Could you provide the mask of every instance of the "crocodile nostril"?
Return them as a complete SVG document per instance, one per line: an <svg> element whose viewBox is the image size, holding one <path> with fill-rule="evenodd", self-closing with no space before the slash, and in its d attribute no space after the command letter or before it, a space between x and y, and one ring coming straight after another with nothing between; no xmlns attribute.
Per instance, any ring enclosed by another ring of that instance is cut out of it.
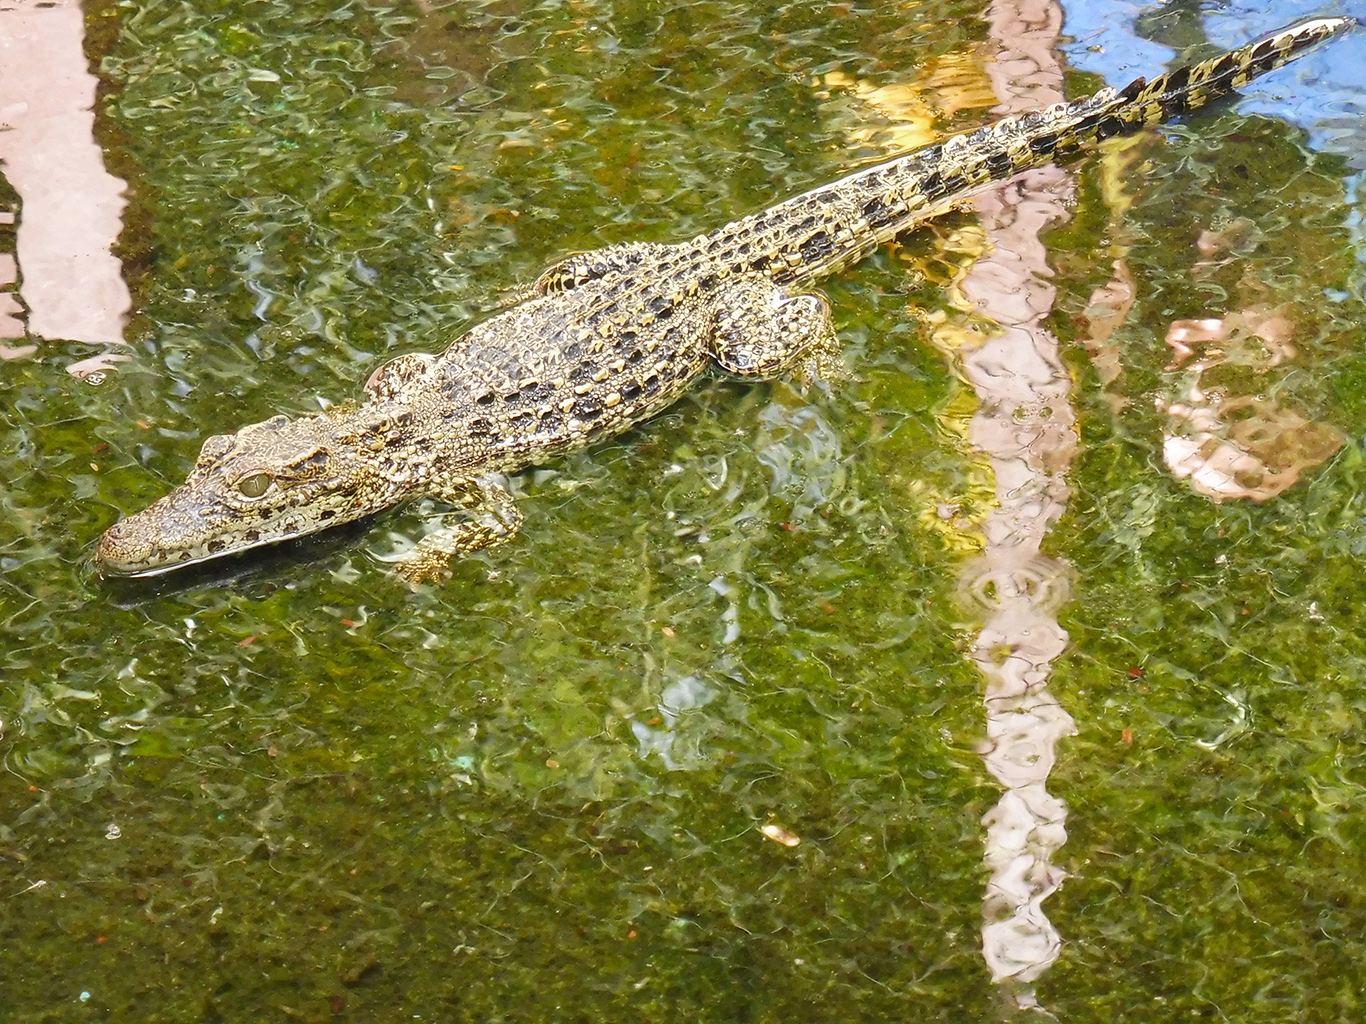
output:
<svg viewBox="0 0 1366 1024"><path fill-rule="evenodd" d="M100 538L99 549L104 550L111 545L126 541L131 535L127 520L122 520L110 526Z"/></svg>
<svg viewBox="0 0 1366 1024"><path fill-rule="evenodd" d="M132 538L132 532L129 527L127 519L111 525L100 537L97 543L95 556L98 561L108 563L117 562L120 550L128 545Z"/></svg>

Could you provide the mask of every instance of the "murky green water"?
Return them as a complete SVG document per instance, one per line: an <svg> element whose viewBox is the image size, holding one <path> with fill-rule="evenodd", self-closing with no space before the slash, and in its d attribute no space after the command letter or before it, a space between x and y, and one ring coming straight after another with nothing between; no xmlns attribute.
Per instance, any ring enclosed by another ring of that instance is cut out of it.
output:
<svg viewBox="0 0 1366 1024"><path fill-rule="evenodd" d="M433 511L420 505L220 576L114 588L94 578L88 560L98 532L179 482L208 433L354 396L372 368L403 350L438 350L562 253L635 238L675 240L884 155L906 130L977 123L994 103L983 67L1009 44L985 4L495 3L395 6L288 2L105 4L89 11L89 44L109 85L100 132L110 167L134 185L120 250L139 311L127 333L133 358L94 385L65 370L95 349L45 342L34 357L1 362L0 729L0 1019L37 1020L989 1020L1033 1000L1063 1020L1330 1020L1353 1012L1366 950L1366 710L1360 567L1366 544L1366 337L1351 169L1284 122L1220 111L1092 158L980 216L965 211L828 282L854 380L828 389L711 380L673 410L619 440L511 481L528 521L517 543L466 559L445 585L409 589L381 561ZM1041 372L980 358L1022 293L1047 298L1029 322ZM1012 933L1017 977L982 952L984 923ZM1021 289L983 284L1014 252L1031 271ZM1011 241L1039 208L1040 257Z"/></svg>

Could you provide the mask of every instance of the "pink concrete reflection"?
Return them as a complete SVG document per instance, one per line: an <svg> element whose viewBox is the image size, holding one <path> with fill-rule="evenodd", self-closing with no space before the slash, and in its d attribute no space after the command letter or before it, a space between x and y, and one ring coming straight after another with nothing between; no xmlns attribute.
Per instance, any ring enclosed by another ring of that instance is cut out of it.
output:
<svg viewBox="0 0 1366 1024"><path fill-rule="evenodd" d="M990 458L997 504L983 522L984 544L980 557L964 566L963 587L982 620L971 654L985 681L986 734L982 753L987 768L1003 787L1001 799L984 817L988 879L983 909L983 954L994 981L1004 985L1020 1008L1037 1006L1032 985L1057 958L1063 941L1042 907L1066 876L1052 860L1066 840L1066 804L1046 789L1060 739L1076 732L1073 719L1047 688L1054 662L1064 651L1069 638L1057 620L1057 610L1068 599L1070 567L1041 551L1041 544L1065 508L1071 492L1066 477L1078 449L1070 378L1060 358L1058 341L1044 326L1056 298L1041 232L1067 217L1073 191L1070 176L1055 165L1032 170L982 194L975 204L991 244L962 280L962 293L993 326L981 343L961 348L962 371L981 404L971 423L971 441ZM986 68L1000 102L996 114L1039 109L1061 99L1062 71L1054 51L1062 19L1055 0L997 0L989 10L988 25L1001 54Z"/></svg>
<svg viewBox="0 0 1366 1024"><path fill-rule="evenodd" d="M1221 317L1174 321L1165 338L1174 355L1166 370L1183 371L1187 379L1179 398L1157 398L1158 406L1170 417L1163 438L1163 459L1175 477L1187 479L1194 490L1217 501L1235 499L1270 500L1292 486L1304 472L1323 463L1340 449L1345 441L1338 431L1310 420L1282 403L1271 388L1266 395L1229 393L1227 388L1205 386L1201 377L1221 365L1238 365L1260 375L1299 356L1293 341L1297 326L1285 310L1253 307Z"/></svg>
<svg viewBox="0 0 1366 1024"><path fill-rule="evenodd" d="M968 428L972 446L989 464L995 499L980 525L980 555L962 564L961 591L979 629L969 652L984 681L984 764L1002 788L1001 800L983 817L987 878L982 927L983 958L994 980L1016 1008L1037 1007L1033 985L1058 957L1063 941L1042 907L1066 876L1052 860L1066 841L1066 804L1046 790L1060 739L1077 731L1070 715L1047 690L1053 664L1069 641L1056 616L1069 597L1070 566L1042 552L1041 545L1067 505L1067 474L1078 449L1070 378L1060 358L1058 341L1044 326L1056 296L1041 232L1068 216L1072 179L1057 167L1043 167L983 191L974 201L984 233L981 244L958 242L975 260L946 290L961 315L934 322L936 345L953 355L978 404ZM988 15L993 56L984 69L1002 114L1045 107L1061 99L1062 70L1053 51L1062 23L1057 0L996 0ZM927 144L934 111L980 106L988 99L979 74L965 75L956 67L917 69L917 87L869 86L844 76L824 75L822 85L847 89L897 123L888 131L854 130L853 139L864 146L883 136L898 150ZM957 504L937 504L939 521L957 524ZM948 530L971 531L968 519Z"/></svg>
<svg viewBox="0 0 1366 1024"><path fill-rule="evenodd" d="M83 14L77 0L0 0L0 171L19 197L19 209L0 212L17 218L17 253L0 254L0 357L16 357L33 353L37 346L3 344L7 341L30 338L119 345L132 300L111 247L121 230L125 183L108 173L93 135L96 83L82 50ZM95 358L102 366L112 360L108 355Z"/></svg>

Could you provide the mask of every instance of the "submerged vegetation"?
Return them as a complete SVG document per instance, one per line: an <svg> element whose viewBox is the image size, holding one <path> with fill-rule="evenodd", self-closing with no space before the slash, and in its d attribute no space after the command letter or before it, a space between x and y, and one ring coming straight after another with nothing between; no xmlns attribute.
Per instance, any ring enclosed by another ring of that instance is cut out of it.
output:
<svg viewBox="0 0 1366 1024"><path fill-rule="evenodd" d="M907 127L955 128L990 117L986 4L926 2L873 11L844 4L541 4L151 3L91 7L111 165L135 180L121 251L140 292L127 363L92 385L65 372L86 351L45 344L36 358L6 362L0 414L0 605L5 669L0 698L0 975L14 1020L475 1019L480 1021L982 1019L1031 998L1064 1020L1329 1020L1355 1005L1366 915L1362 894L1366 631L1360 628L1366 370L1353 171L1285 121L1225 109L1079 162L1044 239L1055 295L1044 317L1072 386L1038 416L1067 422L1076 452L1047 465L1064 498L1042 541L1057 596L1036 603L1069 637L1043 674L1076 730L1057 744L1046 790L1067 803L1065 843L1039 857L1068 877L1041 905L1062 946L1030 987L995 984L983 960L987 825L1003 789L982 758L998 738L983 711L984 673L1016 653L982 640L1000 582L973 575L991 544L1005 474L972 438L983 401L962 354L998 330L964 295L998 225L964 211L844 272L826 288L855 379L826 388L716 380L625 437L511 481L528 521L518 542L467 558L443 586L407 587L382 560L435 509L418 504L339 537L230 567L232 575L115 589L93 578L87 559L98 532L179 481L208 433L353 397L370 370L401 351L436 351L563 253L633 239L676 239L878 159ZM1227 444L1254 459L1209 482Z"/></svg>

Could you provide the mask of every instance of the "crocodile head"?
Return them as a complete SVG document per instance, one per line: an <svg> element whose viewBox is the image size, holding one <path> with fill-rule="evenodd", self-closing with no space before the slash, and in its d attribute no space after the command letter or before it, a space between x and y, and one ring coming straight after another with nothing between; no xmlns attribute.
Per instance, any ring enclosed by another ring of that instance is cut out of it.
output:
<svg viewBox="0 0 1366 1024"><path fill-rule="evenodd" d="M241 428L236 434L212 436L204 444L194 468L180 487L140 512L110 527L99 539L95 559L102 572L115 575L145 576L305 535L363 517L393 505L419 488L412 472L401 470L385 454L401 433L405 418L362 409L330 411L292 420L280 416Z"/></svg>

